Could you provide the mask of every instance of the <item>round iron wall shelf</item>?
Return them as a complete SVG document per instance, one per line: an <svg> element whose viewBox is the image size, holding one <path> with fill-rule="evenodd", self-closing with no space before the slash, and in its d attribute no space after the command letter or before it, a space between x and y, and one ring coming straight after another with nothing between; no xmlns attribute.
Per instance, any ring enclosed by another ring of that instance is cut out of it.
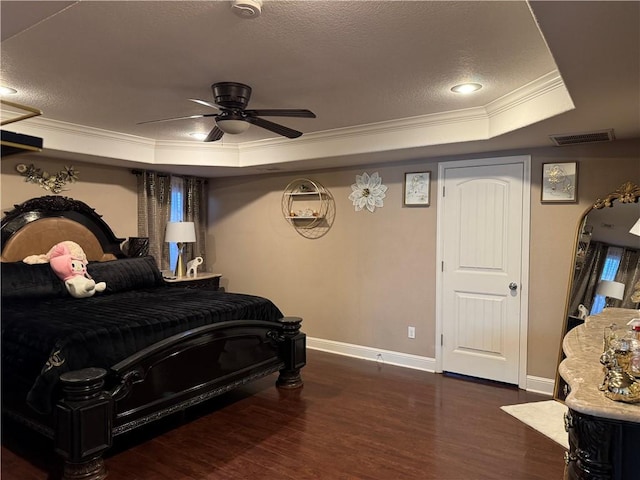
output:
<svg viewBox="0 0 640 480"><path fill-rule="evenodd" d="M281 203L283 216L296 230L300 234L307 238L317 238L325 234L332 224L335 213L335 208L333 199L329 192L318 182L304 178L300 178L289 183L283 193Z"/></svg>

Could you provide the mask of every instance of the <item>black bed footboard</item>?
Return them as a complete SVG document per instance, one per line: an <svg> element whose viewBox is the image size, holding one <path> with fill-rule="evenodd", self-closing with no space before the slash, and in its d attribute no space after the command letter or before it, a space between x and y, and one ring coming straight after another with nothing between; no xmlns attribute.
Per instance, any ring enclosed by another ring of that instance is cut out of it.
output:
<svg viewBox="0 0 640 480"><path fill-rule="evenodd" d="M115 386L112 392L115 404L114 434L120 434L137 426L173 413L206 400L254 379L282 369L286 365L279 352L279 343L273 338L282 331L275 322L259 321L232 321L209 325L178 334L149 347L111 368L109 384Z"/></svg>
<svg viewBox="0 0 640 480"><path fill-rule="evenodd" d="M222 322L190 330L166 339L140 351L107 370L92 368L67 373L60 377L65 397L56 406L55 438L57 451L65 458L64 480L80 479L87 480L103 479L106 473L101 455L111 444L113 437L214 397L253 380L275 372L280 372L276 385L281 388L299 388L303 385L299 370L306 364L306 335L300 331L301 319L297 317L284 317L277 323L259 320Z"/></svg>

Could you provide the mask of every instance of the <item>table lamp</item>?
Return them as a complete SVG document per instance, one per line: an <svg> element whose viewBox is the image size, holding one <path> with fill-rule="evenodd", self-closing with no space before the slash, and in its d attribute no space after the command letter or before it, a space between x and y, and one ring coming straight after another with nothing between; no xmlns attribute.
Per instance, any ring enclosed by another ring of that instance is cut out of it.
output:
<svg viewBox="0 0 640 480"><path fill-rule="evenodd" d="M183 255L184 244L187 243L196 241L195 229L194 222L169 222L166 227L165 242L170 243L176 243L178 250L178 258L174 275L178 278L184 277L186 273Z"/></svg>
<svg viewBox="0 0 640 480"><path fill-rule="evenodd" d="M624 293L625 285L620 282L601 280L598 284L596 291L596 295L601 295L605 297L605 306L609 307L612 305L609 299L613 299L622 300L624 297Z"/></svg>

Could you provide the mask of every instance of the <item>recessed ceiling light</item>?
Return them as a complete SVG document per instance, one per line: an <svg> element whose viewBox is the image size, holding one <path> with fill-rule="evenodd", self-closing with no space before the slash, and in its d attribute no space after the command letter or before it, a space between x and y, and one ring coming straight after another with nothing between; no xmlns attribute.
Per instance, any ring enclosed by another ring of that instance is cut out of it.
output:
<svg viewBox="0 0 640 480"><path fill-rule="evenodd" d="M17 90L9 87L4 86L0 86L0 95L4 96L5 95L13 95L17 93Z"/></svg>
<svg viewBox="0 0 640 480"><path fill-rule="evenodd" d="M198 140L203 140L207 137L207 133L193 132L189 134L192 137Z"/></svg>
<svg viewBox="0 0 640 480"><path fill-rule="evenodd" d="M456 93L466 94L474 92L480 90L482 87L482 85L477 83L463 83L465 84L460 84L455 86L451 88L451 92L452 91Z"/></svg>

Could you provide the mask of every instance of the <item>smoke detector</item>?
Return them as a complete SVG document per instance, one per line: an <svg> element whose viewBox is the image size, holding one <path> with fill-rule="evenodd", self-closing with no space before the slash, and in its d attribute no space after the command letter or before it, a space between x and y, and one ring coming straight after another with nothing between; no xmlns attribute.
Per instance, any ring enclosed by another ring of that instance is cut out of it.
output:
<svg viewBox="0 0 640 480"><path fill-rule="evenodd" d="M239 16L246 19L250 19L259 17L261 13L262 0L232 0L232 10Z"/></svg>

